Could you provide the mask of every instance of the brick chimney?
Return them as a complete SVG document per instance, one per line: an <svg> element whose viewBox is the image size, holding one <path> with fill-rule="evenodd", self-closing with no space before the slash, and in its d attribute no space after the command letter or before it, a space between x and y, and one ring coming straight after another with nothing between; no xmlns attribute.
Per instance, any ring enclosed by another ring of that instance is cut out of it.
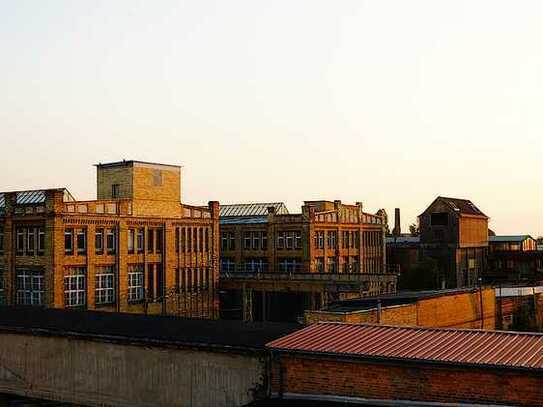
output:
<svg viewBox="0 0 543 407"><path fill-rule="evenodd" d="M395 224L394 228L392 232L393 236L397 236L396 237L401 235L401 225L400 212L400 208L395 208Z"/></svg>

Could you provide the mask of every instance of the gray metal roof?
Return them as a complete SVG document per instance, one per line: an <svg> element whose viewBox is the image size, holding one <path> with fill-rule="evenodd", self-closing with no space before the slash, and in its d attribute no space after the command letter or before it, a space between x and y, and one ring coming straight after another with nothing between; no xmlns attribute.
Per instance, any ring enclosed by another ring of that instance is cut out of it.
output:
<svg viewBox="0 0 543 407"><path fill-rule="evenodd" d="M386 243L389 244L395 244L393 243L400 244L406 244L411 243L413 244L420 243L420 237L418 236L400 236L396 237L392 236L387 236L386 239Z"/></svg>
<svg viewBox="0 0 543 407"><path fill-rule="evenodd" d="M45 203L46 195L44 190L35 190L33 191L25 191L16 193L16 204L19 205L32 204Z"/></svg>
<svg viewBox="0 0 543 407"><path fill-rule="evenodd" d="M0 208L4 208L5 206L5 197L4 193L0 193Z"/></svg>
<svg viewBox="0 0 543 407"><path fill-rule="evenodd" d="M275 207L275 214L289 214L288 210L284 203L280 202L273 203L253 203L243 204L221 205L220 208L220 217L260 216L266 216L268 213L268 207Z"/></svg>
<svg viewBox="0 0 543 407"><path fill-rule="evenodd" d="M528 239L534 239L529 235L501 235L499 236L489 236L489 242L522 242Z"/></svg>
<svg viewBox="0 0 543 407"><path fill-rule="evenodd" d="M241 217L229 217L221 218L219 222L221 225L238 224L264 224L268 222L267 216L243 216Z"/></svg>

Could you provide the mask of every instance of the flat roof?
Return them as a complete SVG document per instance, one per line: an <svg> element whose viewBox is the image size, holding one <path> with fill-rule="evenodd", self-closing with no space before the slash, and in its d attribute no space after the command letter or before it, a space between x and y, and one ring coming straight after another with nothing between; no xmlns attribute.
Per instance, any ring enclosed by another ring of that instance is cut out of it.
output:
<svg viewBox="0 0 543 407"><path fill-rule="evenodd" d="M381 306L388 306L401 305L413 303L421 299L460 294L468 292L475 292L479 290L478 288L456 288L454 289L426 290L418 291L400 291L394 294L389 294L338 301L333 303L322 311L337 312L353 312L375 308L380 302Z"/></svg>
<svg viewBox="0 0 543 407"><path fill-rule="evenodd" d="M161 166L178 168L182 168L182 166L177 165L167 164L152 162L136 160L124 160L120 161L107 163L102 163L94 164L94 166L104 168L120 166L129 166L135 164L140 164L156 166Z"/></svg>
<svg viewBox="0 0 543 407"><path fill-rule="evenodd" d="M271 342L266 345L270 350L290 352L357 357L387 360L428 362L495 367L543 370L543 334L499 331L492 331L461 329L447 329L406 327L366 324L352 324L328 322L320 322Z"/></svg>
<svg viewBox="0 0 543 407"><path fill-rule="evenodd" d="M293 332L303 326L296 324L272 323L249 323L241 321L192 319L173 316L150 315L106 312L51 309L31 307L0 307L0 331L59 336L71 336L102 340L106 339L134 343L215 349L262 350L267 342Z"/></svg>
<svg viewBox="0 0 543 407"><path fill-rule="evenodd" d="M528 239L531 239L536 240L529 235L498 235L494 236L489 236L489 242L493 243L496 242L522 242Z"/></svg>

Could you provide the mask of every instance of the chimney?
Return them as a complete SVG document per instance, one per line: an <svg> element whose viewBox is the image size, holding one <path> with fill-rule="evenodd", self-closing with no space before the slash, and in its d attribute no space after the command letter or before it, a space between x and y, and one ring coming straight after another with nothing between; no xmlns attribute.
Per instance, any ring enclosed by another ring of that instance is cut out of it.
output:
<svg viewBox="0 0 543 407"><path fill-rule="evenodd" d="M395 208L395 224L392 234L397 237L401 235L401 225L400 212L400 208Z"/></svg>

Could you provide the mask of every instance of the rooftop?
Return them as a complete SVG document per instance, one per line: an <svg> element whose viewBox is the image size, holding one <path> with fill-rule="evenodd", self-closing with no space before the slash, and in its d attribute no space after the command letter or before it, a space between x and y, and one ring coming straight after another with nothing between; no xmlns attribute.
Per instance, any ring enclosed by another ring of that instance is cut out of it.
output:
<svg viewBox="0 0 543 407"><path fill-rule="evenodd" d="M477 216L488 218L471 200L447 197L438 196L435 200L440 200L444 202L455 212L461 214Z"/></svg>
<svg viewBox="0 0 543 407"><path fill-rule="evenodd" d="M420 236L401 235L399 236L387 236L386 239L386 243L389 244L416 244L420 243Z"/></svg>
<svg viewBox="0 0 543 407"><path fill-rule="evenodd" d="M489 242L522 242L528 239L534 239L529 235L500 235L498 236L489 236Z"/></svg>
<svg viewBox="0 0 543 407"><path fill-rule="evenodd" d="M101 163L95 164L96 167L105 168L121 166L132 166L135 164L140 164L154 166L170 167L177 168L181 168L181 166L177 165L166 164L160 163L143 161L135 160L124 160L120 161L107 163Z"/></svg>
<svg viewBox="0 0 543 407"><path fill-rule="evenodd" d="M272 350L355 357L385 360L404 360L440 363L543 370L543 334L459 329L439 329L389 326L365 324L353 324L320 322L271 342L265 345Z"/></svg>
<svg viewBox="0 0 543 407"><path fill-rule="evenodd" d="M251 217L260 216L267 216L269 207L275 208L275 214L281 215L285 215L289 214L288 210L285 204L281 202L275 202L271 203L248 203L242 204L220 205L220 217L236 217L253 216Z"/></svg>
<svg viewBox="0 0 543 407"><path fill-rule="evenodd" d="M68 336L125 341L133 343L171 345L207 348L223 348L253 350L262 349L267 342L295 331L301 327L296 324L265 323L248 323L241 321L187 319L173 316L152 316L132 314L52 309L43 309L32 307L0 307L0 331L10 331L34 334Z"/></svg>
<svg viewBox="0 0 543 407"><path fill-rule="evenodd" d="M460 294L468 292L474 292L479 290L476 288L455 288L455 289L411 291L400 291L394 294L389 294L338 301L333 303L323 311L334 312L353 312L371 309L376 307L379 303L383 306L390 306L408 304L416 302L421 299L432 298L443 296Z"/></svg>

